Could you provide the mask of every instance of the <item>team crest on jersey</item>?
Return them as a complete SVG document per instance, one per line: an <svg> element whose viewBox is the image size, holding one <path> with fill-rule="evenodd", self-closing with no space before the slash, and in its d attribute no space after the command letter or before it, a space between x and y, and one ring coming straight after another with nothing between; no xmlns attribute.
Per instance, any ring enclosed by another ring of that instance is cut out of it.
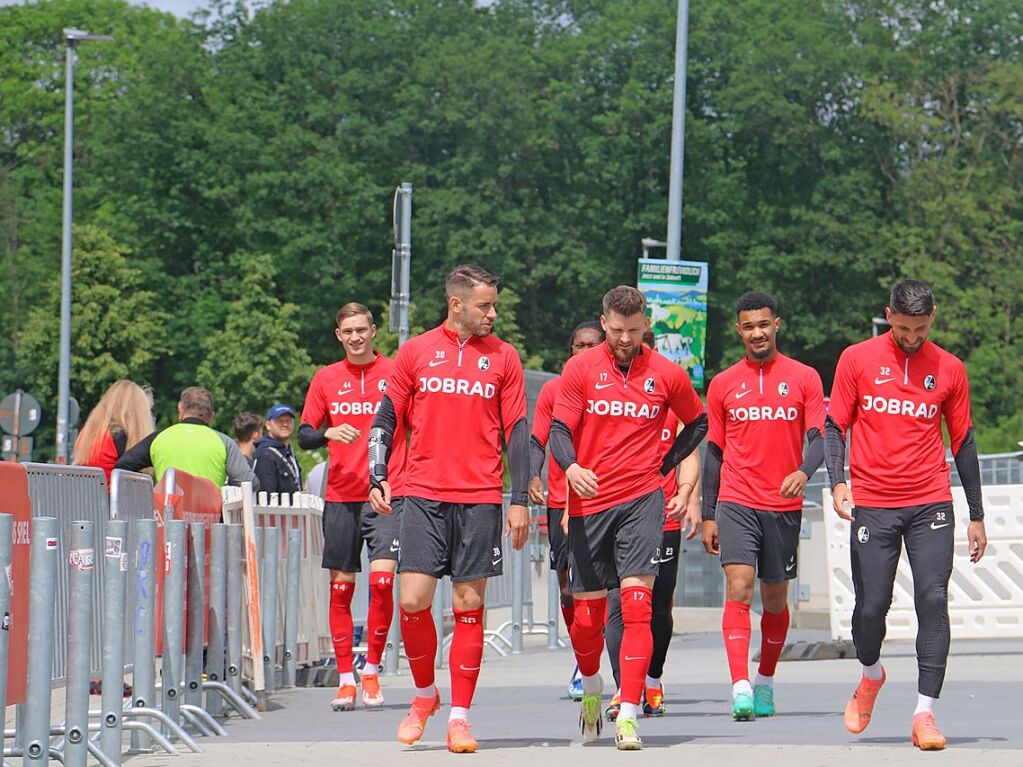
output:
<svg viewBox="0 0 1023 767"><path fill-rule="evenodd" d="M789 393L789 385L785 382L781 382L778 386L778 392L780 396L787 396Z"/></svg>
<svg viewBox="0 0 1023 767"><path fill-rule="evenodd" d="M870 536L868 528L865 526L860 526L857 532L857 539L862 545L868 542Z"/></svg>
<svg viewBox="0 0 1023 767"><path fill-rule="evenodd" d="M386 393L387 387L387 383L385 379L381 379L378 383L378 388L381 393Z"/></svg>
<svg viewBox="0 0 1023 767"><path fill-rule="evenodd" d="M936 386L936 380L934 375L927 375L924 380L924 388L929 391L933 391Z"/></svg>
<svg viewBox="0 0 1023 767"><path fill-rule="evenodd" d="M490 365L490 359L486 356L481 356L478 361L478 366L481 371L485 371L489 369Z"/></svg>
<svg viewBox="0 0 1023 767"><path fill-rule="evenodd" d="M644 382L644 391L647 393L653 393L655 390L655 381L653 377L648 377Z"/></svg>

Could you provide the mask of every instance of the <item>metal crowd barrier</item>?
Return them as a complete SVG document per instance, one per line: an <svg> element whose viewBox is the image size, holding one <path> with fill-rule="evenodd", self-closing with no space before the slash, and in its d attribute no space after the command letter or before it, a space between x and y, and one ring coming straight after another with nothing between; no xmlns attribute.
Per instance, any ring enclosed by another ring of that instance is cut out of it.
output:
<svg viewBox="0 0 1023 767"><path fill-rule="evenodd" d="M94 549L102 549L103 525L108 516L109 502L106 479L102 470L97 468L33 463L25 463L29 492L34 516L50 516L59 521L58 554L61 561L67 561L69 553L66 546L72 521L83 520L92 522ZM51 606L54 612L54 626L59 636L66 637L69 600L68 570L62 569L58 572L55 588L55 596ZM63 642L55 644L51 677L54 688L66 683L69 659ZM89 672L95 676L102 670L102 626L97 622L93 627L92 639L90 643ZM104 594L100 588L91 592L94 614L103 615ZM103 565L100 561L97 566L101 578Z"/></svg>

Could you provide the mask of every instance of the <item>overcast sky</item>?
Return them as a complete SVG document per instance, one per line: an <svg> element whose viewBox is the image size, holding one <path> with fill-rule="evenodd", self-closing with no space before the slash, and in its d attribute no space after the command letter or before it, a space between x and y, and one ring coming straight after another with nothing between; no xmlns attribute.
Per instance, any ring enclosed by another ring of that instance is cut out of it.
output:
<svg viewBox="0 0 1023 767"><path fill-rule="evenodd" d="M143 2L140 0L129 0L130 3L136 5L147 5L162 10L171 12L181 17L187 16L192 11L204 4L203 0L147 0ZM22 0L0 0L0 5L22 4Z"/></svg>

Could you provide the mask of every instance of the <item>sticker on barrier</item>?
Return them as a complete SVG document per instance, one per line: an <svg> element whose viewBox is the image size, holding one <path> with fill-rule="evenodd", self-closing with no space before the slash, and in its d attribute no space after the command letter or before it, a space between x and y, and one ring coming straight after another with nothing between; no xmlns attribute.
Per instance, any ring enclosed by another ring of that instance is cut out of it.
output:
<svg viewBox="0 0 1023 767"><path fill-rule="evenodd" d="M31 503L28 490L27 474L23 465L0 461L0 497L4 498L4 512L13 515L12 548L10 565L5 568L10 590L10 607L3 617L3 629L8 632L8 666L9 670L6 701L8 705L24 703L26 693L26 672L28 661L29 568L31 517Z"/></svg>
<svg viewBox="0 0 1023 767"><path fill-rule="evenodd" d="M1001 485L982 488L988 544L984 557L976 564L970 562L967 537L969 515L962 487L952 487L955 521L955 543L952 575L948 587L950 624L953 638L1023 638L1023 485ZM825 488L823 495L829 578L831 632L834 639L851 639L851 621L855 600L850 570L850 523L840 519L831 509L831 493ZM914 605L912 573L904 550L897 569L892 605L887 618L887 637L895 639L911 639L916 637L917 623Z"/></svg>

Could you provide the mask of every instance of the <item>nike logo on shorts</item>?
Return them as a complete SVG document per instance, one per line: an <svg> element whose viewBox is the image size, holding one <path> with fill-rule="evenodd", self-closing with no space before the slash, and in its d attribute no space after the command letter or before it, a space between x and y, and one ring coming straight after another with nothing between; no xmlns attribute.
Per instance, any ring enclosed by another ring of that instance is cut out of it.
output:
<svg viewBox="0 0 1023 767"><path fill-rule="evenodd" d="M479 671L481 666L471 667L467 667L460 664L459 668L463 671L470 672Z"/></svg>
<svg viewBox="0 0 1023 767"><path fill-rule="evenodd" d="M794 562L789 564L785 567L786 572L790 572L795 568L796 564Z"/></svg>
<svg viewBox="0 0 1023 767"><path fill-rule="evenodd" d="M932 530L937 530L948 526L952 523L947 523L941 524L939 525L933 522L932 522L930 526Z"/></svg>
<svg viewBox="0 0 1023 767"><path fill-rule="evenodd" d="M650 561L651 564L655 564L666 563L672 561L674 557L670 556L668 557L656 558L652 558Z"/></svg>
<svg viewBox="0 0 1023 767"><path fill-rule="evenodd" d="M496 560L492 560L492 567L496 567L502 560L502 558L497 558Z"/></svg>

